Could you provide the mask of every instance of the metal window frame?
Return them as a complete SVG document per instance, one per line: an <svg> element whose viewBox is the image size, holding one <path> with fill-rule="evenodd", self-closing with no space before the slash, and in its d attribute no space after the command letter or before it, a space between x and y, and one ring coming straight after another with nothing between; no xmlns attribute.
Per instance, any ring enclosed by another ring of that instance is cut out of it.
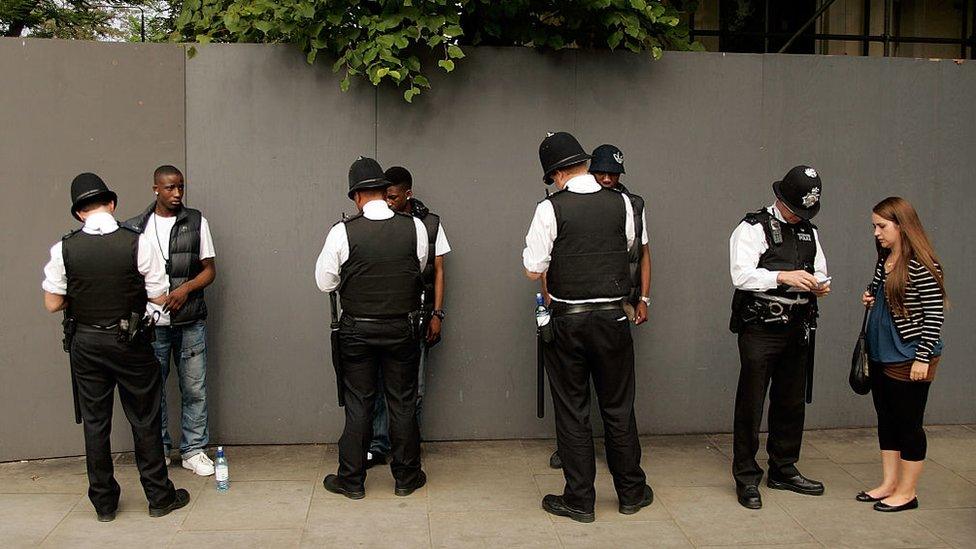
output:
<svg viewBox="0 0 976 549"><path fill-rule="evenodd" d="M922 36L902 36L898 33L897 28L893 31L894 0L884 0L883 32L879 35L870 35L871 0L863 0L862 34L813 33L804 37L824 42L839 41L850 41L861 42L861 54L865 56L869 55L871 43L883 43L883 56L890 57L892 52L892 45L903 44L936 44L960 46L960 58L967 58L967 52L970 59L976 59L976 8L970 0L964 0L961 17L961 35L957 38ZM763 41L763 53L774 53L769 51L769 38L788 38L787 43L778 51L781 53L812 24L823 15L835 0L823 0L819 8L811 18L794 33L769 32L769 5L772 0L764 0L764 28L762 32L751 31L732 32L719 29L696 29L694 12L688 12L689 37L693 42L698 36L715 37L761 37Z"/></svg>

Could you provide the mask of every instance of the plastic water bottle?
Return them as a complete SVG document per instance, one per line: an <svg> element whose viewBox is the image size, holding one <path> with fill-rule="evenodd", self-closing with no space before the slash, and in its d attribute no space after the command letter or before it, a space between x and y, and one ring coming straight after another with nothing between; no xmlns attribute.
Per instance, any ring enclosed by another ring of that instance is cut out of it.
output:
<svg viewBox="0 0 976 549"><path fill-rule="evenodd" d="M537 326L540 328L549 324L550 320L550 311L545 307L544 299L541 293L536 293L536 307L535 311Z"/></svg>
<svg viewBox="0 0 976 549"><path fill-rule="evenodd" d="M229 488L229 474L228 463L222 446L218 446L216 457L215 468L216 489L219 491L227 491Z"/></svg>

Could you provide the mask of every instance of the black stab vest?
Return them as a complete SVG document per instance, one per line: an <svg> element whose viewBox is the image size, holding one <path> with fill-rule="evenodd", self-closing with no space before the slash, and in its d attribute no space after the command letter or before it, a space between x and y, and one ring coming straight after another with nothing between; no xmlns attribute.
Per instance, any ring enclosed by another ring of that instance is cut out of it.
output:
<svg viewBox="0 0 976 549"><path fill-rule="evenodd" d="M560 191L547 198L552 204L557 224L557 236L553 244L550 266L546 274L547 287L550 294L561 299L574 300L625 297L631 290L629 259L625 226L626 220L626 210L619 191L603 188L599 191L585 194L568 191Z"/></svg>
<svg viewBox="0 0 976 549"><path fill-rule="evenodd" d="M202 270L203 266L200 257L200 242L202 215L199 210L183 207L178 214L168 240L168 255L169 259L166 263L166 271L170 281L170 292L197 276ZM190 293L184 305L179 311L170 313L170 324L174 326L189 324L207 317L207 309L204 297L204 290L201 289ZM155 208L155 202L142 214L125 222L143 233ZM162 234L157 236L162 244Z"/></svg>
<svg viewBox="0 0 976 549"><path fill-rule="evenodd" d="M121 224L118 230L104 235L91 235L78 230L62 238L62 251L67 280L68 315L81 324L109 326L129 317L131 312L144 313L148 301L144 277L138 270L138 251L139 233Z"/></svg>
<svg viewBox="0 0 976 549"><path fill-rule="evenodd" d="M768 248L760 257L757 267L773 271L805 270L814 274L814 264L817 250L816 239L814 233L815 225L806 220L793 224L777 221L782 243L776 243L771 222L776 218L764 208L759 211L747 214L742 221L755 225L759 224L763 227ZM787 285L782 285L764 293L791 298L801 297L813 298L810 292L789 292Z"/></svg>
<svg viewBox="0 0 976 549"><path fill-rule="evenodd" d="M402 316L419 309L421 292L423 287L417 255L417 234L413 217L398 213L386 220L371 220L360 214L344 221L349 245L349 258L341 265L338 292L342 300L343 311L354 317L375 318L385 318Z"/></svg>

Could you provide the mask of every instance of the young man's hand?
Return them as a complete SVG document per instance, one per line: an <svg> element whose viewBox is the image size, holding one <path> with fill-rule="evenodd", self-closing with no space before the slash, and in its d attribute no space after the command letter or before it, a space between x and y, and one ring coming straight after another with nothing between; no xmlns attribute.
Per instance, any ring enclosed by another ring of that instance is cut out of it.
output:
<svg viewBox="0 0 976 549"><path fill-rule="evenodd" d="M442 320L437 316L432 316L429 323L425 341L429 344L433 344L440 340L441 336L441 328Z"/></svg>
<svg viewBox="0 0 976 549"><path fill-rule="evenodd" d="M635 309L635 315L634 319L635 325L640 325L648 320L648 307L646 303L642 301L639 301Z"/></svg>
<svg viewBox="0 0 976 549"><path fill-rule="evenodd" d="M172 312L179 311L185 304L189 296L189 291L185 290L185 286L181 286L167 295L164 305L163 306L165 312Z"/></svg>

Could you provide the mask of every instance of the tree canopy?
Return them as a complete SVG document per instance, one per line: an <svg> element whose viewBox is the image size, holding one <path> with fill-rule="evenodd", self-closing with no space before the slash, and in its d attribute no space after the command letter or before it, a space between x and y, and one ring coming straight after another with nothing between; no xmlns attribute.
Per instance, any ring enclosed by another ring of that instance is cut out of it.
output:
<svg viewBox="0 0 976 549"><path fill-rule="evenodd" d="M682 9L694 9L692 2L639 0L192 0L185 0L175 24L174 39L195 42L246 42L291 43L300 47L310 65L324 53L334 62L332 70L345 72L339 86L345 91L353 78L365 78L375 86L387 81L401 88L407 102L430 86L422 60L433 57L441 70L451 72L464 56L464 45L526 46L558 50L568 48L626 49L659 58L665 50L701 50L701 46L688 40L688 28L681 20Z"/></svg>

